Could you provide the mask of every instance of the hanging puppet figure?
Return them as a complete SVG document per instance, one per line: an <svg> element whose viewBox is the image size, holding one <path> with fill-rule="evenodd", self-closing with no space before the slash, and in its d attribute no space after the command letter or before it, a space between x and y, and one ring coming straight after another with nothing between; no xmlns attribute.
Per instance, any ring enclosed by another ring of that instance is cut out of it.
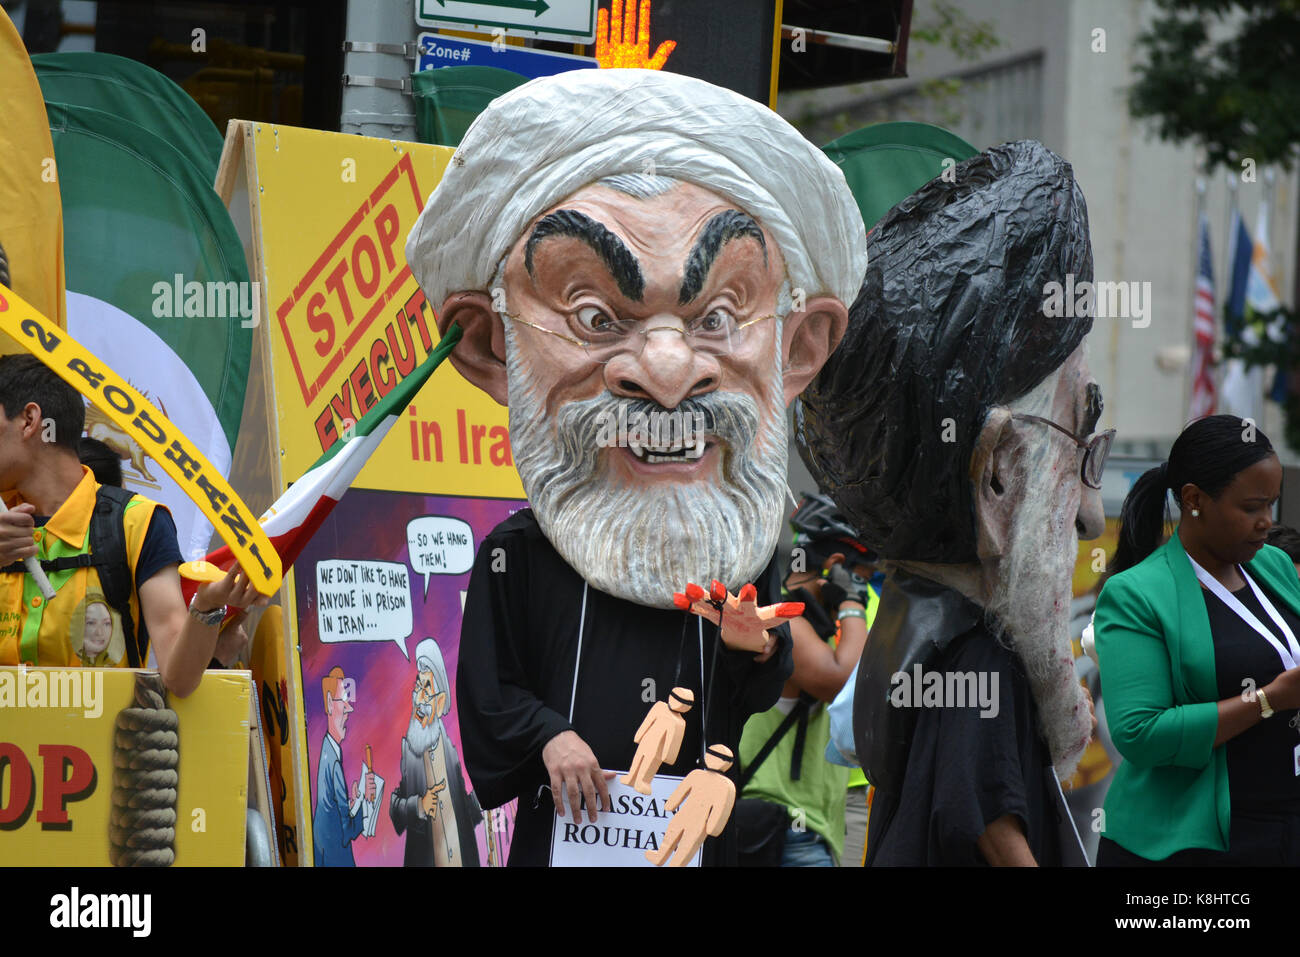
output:
<svg viewBox="0 0 1300 957"><path fill-rule="evenodd" d="M677 850L668 866L683 867L693 858L706 836L717 836L722 833L734 806L736 786L725 773L734 763L734 753L726 746L712 745L706 751L705 767L692 771L671 795L665 806L667 810L675 812L659 849L646 852L646 858L659 867Z"/></svg>
<svg viewBox="0 0 1300 957"><path fill-rule="evenodd" d="M654 704L633 739L638 747L629 772L621 779L624 784L633 787L642 794L651 794L651 781L663 763L673 764L677 761L686 727L684 715L694 705L694 693L688 688L672 688L668 702L659 701Z"/></svg>
<svg viewBox="0 0 1300 957"><path fill-rule="evenodd" d="M752 100L693 78L663 72L621 69L580 71L534 80L494 100L471 126L408 239L406 256L444 332L455 322L464 334L449 358L463 376L509 408L512 455L531 506L501 524L481 541L466 596L457 675L457 712L467 770L485 807L519 799L510 863L548 864L564 816L610 808L607 781L633 767L648 690L682 688L693 693L676 757L657 773L681 778L700 765L706 740L736 748L745 718L773 705L791 668L788 608L773 607L768 575L786 510L787 404L810 382L842 337L866 264L865 229L840 170L779 116ZM685 596L688 583L715 581L725 608L717 628L717 609ZM729 828L703 848L706 864L735 860Z"/></svg>

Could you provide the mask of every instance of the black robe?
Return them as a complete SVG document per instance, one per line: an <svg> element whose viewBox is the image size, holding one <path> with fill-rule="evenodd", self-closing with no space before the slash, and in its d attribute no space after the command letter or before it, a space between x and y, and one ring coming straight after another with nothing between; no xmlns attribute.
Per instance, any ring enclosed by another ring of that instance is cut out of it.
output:
<svg viewBox="0 0 1300 957"><path fill-rule="evenodd" d="M489 809L519 798L509 864L547 865L555 812L541 755L544 745L559 732L573 729L591 748L604 769L626 771L635 757L634 735L651 705L643 697L652 680L656 700L666 700L672 686L690 687L695 694L677 764L662 766L659 773L684 776L700 764L702 715L708 708L708 744L727 744L736 754L745 719L774 705L793 667L788 625L774 630L779 645L771 658L760 666L752 653L717 648L716 627L703 624L703 682L698 617L685 611L648 608L589 587L573 721L569 721L584 582L546 540L531 510L522 510L495 528L478 549L465 603L457 673L458 714L465 765L481 805ZM735 863L734 828L730 823L721 837L704 842L704 864ZM771 565L758 581L760 605L773 602Z"/></svg>
<svg viewBox="0 0 1300 957"><path fill-rule="evenodd" d="M866 776L875 785L867 844L866 866L985 865L976 842L989 823L1006 814L1016 815L1024 826L1029 847L1039 865L1058 865L1071 858L1077 845L1066 847L1074 825L1062 819L1049 751L1040 733L1036 706L1022 665L1014 653L999 642L985 623L983 611L958 593L929 580L896 569L887 582L859 671L854 703L855 737ZM927 672L997 675L997 714L983 717L979 707L896 707L890 699L892 676L900 671L912 675L917 662Z"/></svg>
<svg viewBox="0 0 1300 957"><path fill-rule="evenodd" d="M416 751L410 742L410 731L402 740L400 764L402 777L390 796L390 817L397 835L406 834L403 866L435 866L432 823L419 812L420 799L428 787L423 751ZM475 827L482 822L482 812L472 794L467 793L455 747L444 729L439 746L445 748L445 755L448 789L446 798L454 814L462 857L461 867L479 867L479 860Z"/></svg>

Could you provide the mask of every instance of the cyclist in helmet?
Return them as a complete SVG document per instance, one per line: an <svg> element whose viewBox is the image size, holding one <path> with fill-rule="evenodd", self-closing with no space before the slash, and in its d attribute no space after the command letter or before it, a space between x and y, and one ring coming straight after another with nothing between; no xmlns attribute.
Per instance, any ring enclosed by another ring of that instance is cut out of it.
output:
<svg viewBox="0 0 1300 957"><path fill-rule="evenodd" d="M850 770L826 762L824 754L830 731L826 706L841 691L861 656L876 598L866 583L875 556L859 539L827 496L807 494L790 519L795 544L784 588L789 600L805 602L805 615L790 622L794 643L794 671L775 707L748 720L740 743L742 800L737 811L740 829L741 863L792 866L833 866L842 856L845 840L845 809Z"/></svg>

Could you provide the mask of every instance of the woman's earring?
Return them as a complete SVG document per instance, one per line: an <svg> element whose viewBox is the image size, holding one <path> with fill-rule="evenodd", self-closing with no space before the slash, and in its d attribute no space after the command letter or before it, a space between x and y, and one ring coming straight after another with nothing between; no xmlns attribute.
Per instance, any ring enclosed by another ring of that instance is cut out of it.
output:
<svg viewBox="0 0 1300 957"><path fill-rule="evenodd" d="M1198 509L1193 509L1191 513L1193 517L1199 517L1200 514Z"/></svg>

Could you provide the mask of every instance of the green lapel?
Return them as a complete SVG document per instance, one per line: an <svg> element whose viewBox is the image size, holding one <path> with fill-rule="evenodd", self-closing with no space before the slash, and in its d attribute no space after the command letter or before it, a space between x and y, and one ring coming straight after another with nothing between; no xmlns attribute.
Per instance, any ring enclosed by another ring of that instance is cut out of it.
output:
<svg viewBox="0 0 1300 957"><path fill-rule="evenodd" d="M1174 579L1180 627L1177 640L1168 643L1173 673L1185 682L1179 693L1182 701L1196 700L1205 701L1217 700L1218 692L1213 640L1201 587L1176 531L1160 549ZM1288 560L1286 569L1275 568L1261 558L1265 554L1262 550L1247 566L1251 575L1263 584L1271 594L1281 599L1296 615L1300 616L1300 589L1292 576L1293 570Z"/></svg>
<svg viewBox="0 0 1300 957"><path fill-rule="evenodd" d="M1180 626L1175 640L1167 641L1173 673L1184 683L1176 695L1180 702L1219 700L1213 640L1201 587L1175 529L1174 533L1161 549L1175 583L1175 592Z"/></svg>

